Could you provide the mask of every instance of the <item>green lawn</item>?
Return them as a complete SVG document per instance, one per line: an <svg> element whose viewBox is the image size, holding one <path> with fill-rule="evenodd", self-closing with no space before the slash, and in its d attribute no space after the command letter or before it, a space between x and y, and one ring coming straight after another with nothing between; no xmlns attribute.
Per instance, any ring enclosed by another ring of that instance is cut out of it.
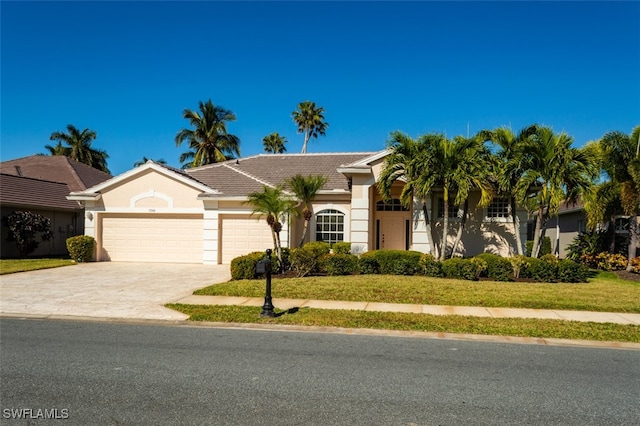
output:
<svg viewBox="0 0 640 426"><path fill-rule="evenodd" d="M357 301L443 305L573 310L613 312L640 313L640 282L618 279L615 274L600 273L588 283L575 284L521 283L482 281L470 281L408 276L357 275L344 277L318 277L273 279L272 284L273 299L282 298ZM197 291L193 294L259 297L264 297L265 280L239 280L210 286Z"/></svg>
<svg viewBox="0 0 640 426"><path fill-rule="evenodd" d="M4 259L0 260L0 275L41 269L45 269L66 266L77 264L73 260L67 259L58 259L54 258L52 259Z"/></svg>

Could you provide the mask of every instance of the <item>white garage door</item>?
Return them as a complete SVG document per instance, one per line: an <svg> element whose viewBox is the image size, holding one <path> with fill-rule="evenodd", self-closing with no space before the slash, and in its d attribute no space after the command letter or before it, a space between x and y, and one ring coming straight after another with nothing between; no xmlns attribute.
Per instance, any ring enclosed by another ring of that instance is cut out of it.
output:
<svg viewBox="0 0 640 426"><path fill-rule="evenodd" d="M264 218L258 220L254 217L242 216L230 216L228 217L223 217L221 223L221 259L223 264L229 264L233 258L257 251L264 251L269 248L273 249L273 240L271 231Z"/></svg>
<svg viewBox="0 0 640 426"><path fill-rule="evenodd" d="M139 215L126 217L108 216L102 218L102 235L101 260L147 262L203 263L203 222L202 215Z"/></svg>

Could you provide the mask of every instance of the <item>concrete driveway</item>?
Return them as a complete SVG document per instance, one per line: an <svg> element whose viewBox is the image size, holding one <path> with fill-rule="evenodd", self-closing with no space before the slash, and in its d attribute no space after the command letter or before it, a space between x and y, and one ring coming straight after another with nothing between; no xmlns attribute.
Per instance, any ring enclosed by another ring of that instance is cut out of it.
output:
<svg viewBox="0 0 640 426"><path fill-rule="evenodd" d="M4 275L0 276L0 314L15 316L70 316L104 318L165 320L185 320L187 315L165 308L163 304L177 301L191 294L194 290L209 285L230 280L229 265L168 264L154 263L95 262L63 267Z"/></svg>

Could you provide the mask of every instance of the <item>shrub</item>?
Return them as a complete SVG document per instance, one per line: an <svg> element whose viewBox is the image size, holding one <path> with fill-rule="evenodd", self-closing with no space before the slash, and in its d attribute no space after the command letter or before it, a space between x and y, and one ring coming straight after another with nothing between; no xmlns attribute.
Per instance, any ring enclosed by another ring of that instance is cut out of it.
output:
<svg viewBox="0 0 640 426"><path fill-rule="evenodd" d="M628 259L624 256L620 254L613 254L605 252L601 252L596 256L597 262L597 268L602 270L609 271L613 271L626 269Z"/></svg>
<svg viewBox="0 0 640 426"><path fill-rule="evenodd" d="M476 275L475 279L478 279L481 275L483 273L487 270L487 262L481 258L477 258L475 257L470 259L472 263L476 266Z"/></svg>
<svg viewBox="0 0 640 426"><path fill-rule="evenodd" d="M577 283L578 282L587 282L587 278L589 273L589 269L586 266L568 259L563 259L558 262L557 274L557 278L559 282Z"/></svg>
<svg viewBox="0 0 640 426"><path fill-rule="evenodd" d="M303 248L304 249L311 253L319 260L322 256L330 253L331 248L330 244L325 242L319 241L309 242L304 245Z"/></svg>
<svg viewBox="0 0 640 426"><path fill-rule="evenodd" d="M72 237L66 239L66 246L70 256L73 260L80 263L92 260L94 254L95 244L95 240L92 236L79 235Z"/></svg>
<svg viewBox="0 0 640 426"><path fill-rule="evenodd" d="M338 243L334 243L332 248L334 254L351 254L351 243L349 242L336 242Z"/></svg>
<svg viewBox="0 0 640 426"><path fill-rule="evenodd" d="M257 278L256 269L257 262L266 257L266 253L262 252L253 252L246 255L237 257L232 260L230 267L232 280L252 279ZM277 259L273 256L272 257L272 261Z"/></svg>
<svg viewBox="0 0 640 426"><path fill-rule="evenodd" d="M420 261L422 253L415 251L393 250L378 250L374 252L377 260L380 266L380 274L403 275L412 275L419 274L421 270Z"/></svg>
<svg viewBox="0 0 640 426"><path fill-rule="evenodd" d="M551 252L551 241L550 237L546 236L545 236L542 242L541 249L540 247L539 257L540 257L546 254L550 254ZM527 240L526 243L526 250L527 256L531 256L533 244L533 240Z"/></svg>
<svg viewBox="0 0 640 426"><path fill-rule="evenodd" d="M341 275L348 275L358 271L358 259L356 256L349 254L328 254L322 260L322 268L327 274L332 276Z"/></svg>
<svg viewBox="0 0 640 426"><path fill-rule="evenodd" d="M517 255L510 258L509 260L512 266L513 274L514 279L518 279L522 273L522 272L527 266L527 257L523 255Z"/></svg>
<svg viewBox="0 0 640 426"><path fill-rule="evenodd" d="M636 273L640 273L640 256L632 259L632 272Z"/></svg>
<svg viewBox="0 0 640 426"><path fill-rule="evenodd" d="M375 251L369 251L361 254L358 260L359 270L361 274L380 274L380 265L376 257Z"/></svg>
<svg viewBox="0 0 640 426"><path fill-rule="evenodd" d="M527 267L524 271L524 276L532 279L539 282L555 282L557 275L557 265L553 263L544 261L540 259L528 257L526 259L527 263Z"/></svg>
<svg viewBox="0 0 640 426"><path fill-rule="evenodd" d="M483 253L474 257L485 261L487 265L486 270L481 275L496 281L510 281L511 279L510 275L514 272L512 264L509 259L490 253Z"/></svg>
<svg viewBox="0 0 640 426"><path fill-rule="evenodd" d="M42 243L51 239L53 235L50 229L51 225L51 220L47 217L28 211L15 211L2 218L2 224L8 228L8 233L6 238L7 242L15 242L21 256L26 256L34 252L39 247L38 234Z"/></svg>
<svg viewBox="0 0 640 426"><path fill-rule="evenodd" d="M307 249L306 245L302 248L295 248L291 250L289 258L291 263L291 267L296 273L298 277L303 277L308 275L313 272L318 270L318 264L323 255L317 257L312 249Z"/></svg>
<svg viewBox="0 0 640 426"><path fill-rule="evenodd" d="M596 232L579 233L567 247L568 255L567 253L567 258L575 262L579 262L582 256L586 254L594 255L605 250L606 238L606 231Z"/></svg>
<svg viewBox="0 0 640 426"><path fill-rule="evenodd" d="M441 262L443 272L445 277L450 278L454 278L470 280L477 280L478 272L478 266L469 259L455 258L448 259Z"/></svg>
<svg viewBox="0 0 640 426"><path fill-rule="evenodd" d="M419 266L426 277L441 277L443 276L441 263L436 260L432 254L423 254L420 260Z"/></svg>
<svg viewBox="0 0 640 426"><path fill-rule="evenodd" d="M559 264L558 263L558 259L555 255L551 254L546 254L542 256L539 259L545 262L551 263L555 265Z"/></svg>

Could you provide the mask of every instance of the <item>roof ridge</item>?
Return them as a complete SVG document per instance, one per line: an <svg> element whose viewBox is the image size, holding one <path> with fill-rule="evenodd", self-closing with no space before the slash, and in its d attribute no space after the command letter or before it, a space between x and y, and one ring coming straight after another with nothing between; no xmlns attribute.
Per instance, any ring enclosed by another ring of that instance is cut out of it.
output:
<svg viewBox="0 0 640 426"><path fill-rule="evenodd" d="M51 183L68 186L68 184L64 182L54 181L44 179L18 175L9 173L0 172L0 175L4 176L8 176L20 179L25 179L43 182Z"/></svg>
<svg viewBox="0 0 640 426"><path fill-rule="evenodd" d="M244 171L239 170L232 167L226 164L222 164L222 166L236 172L264 185L275 189L275 185L274 185L255 176Z"/></svg>
<svg viewBox="0 0 640 426"><path fill-rule="evenodd" d="M71 170L72 175L76 181L83 190L87 188L87 186L80 176L79 175L76 169L74 164L69 160L71 160L70 158L66 156L61 156L66 160L65 162L67 165Z"/></svg>

